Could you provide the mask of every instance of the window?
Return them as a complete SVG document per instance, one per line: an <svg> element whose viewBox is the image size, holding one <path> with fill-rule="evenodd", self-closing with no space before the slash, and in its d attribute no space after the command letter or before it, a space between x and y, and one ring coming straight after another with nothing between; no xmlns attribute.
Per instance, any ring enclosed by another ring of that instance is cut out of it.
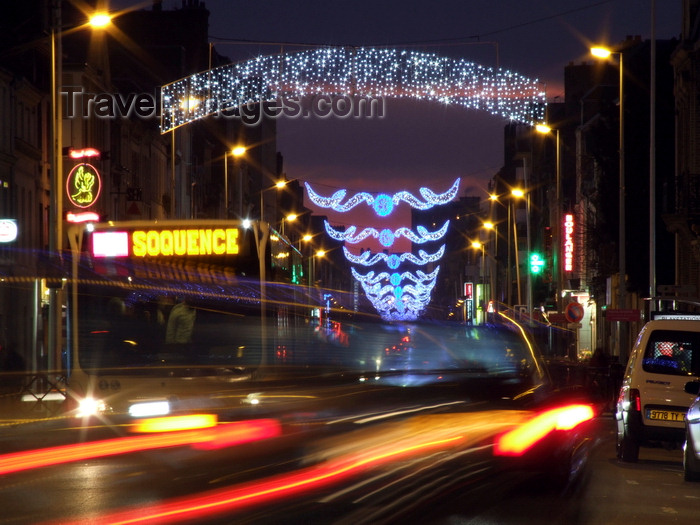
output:
<svg viewBox="0 0 700 525"><path fill-rule="evenodd" d="M697 375L700 370L700 333L668 330L656 330L650 336L645 353L643 364L643 369L648 372L672 375Z"/></svg>

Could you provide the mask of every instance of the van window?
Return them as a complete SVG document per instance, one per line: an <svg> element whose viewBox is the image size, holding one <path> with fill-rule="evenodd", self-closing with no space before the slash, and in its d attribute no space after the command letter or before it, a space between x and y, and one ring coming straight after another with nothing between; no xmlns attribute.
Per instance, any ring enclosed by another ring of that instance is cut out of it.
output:
<svg viewBox="0 0 700 525"><path fill-rule="evenodd" d="M650 335L645 352L643 362L643 371L653 373L684 376L700 374L700 333L669 330L655 330Z"/></svg>

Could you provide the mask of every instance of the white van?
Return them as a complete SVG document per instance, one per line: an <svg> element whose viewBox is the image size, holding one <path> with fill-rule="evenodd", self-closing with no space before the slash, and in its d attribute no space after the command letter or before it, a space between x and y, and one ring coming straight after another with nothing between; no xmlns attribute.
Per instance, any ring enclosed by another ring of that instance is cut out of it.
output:
<svg viewBox="0 0 700 525"><path fill-rule="evenodd" d="M700 378L700 314L655 313L640 331L629 358L616 406L617 442L617 455L622 461L637 462L640 447L654 442L682 443L685 438L685 416L695 397L685 392L684 387L688 381Z"/></svg>

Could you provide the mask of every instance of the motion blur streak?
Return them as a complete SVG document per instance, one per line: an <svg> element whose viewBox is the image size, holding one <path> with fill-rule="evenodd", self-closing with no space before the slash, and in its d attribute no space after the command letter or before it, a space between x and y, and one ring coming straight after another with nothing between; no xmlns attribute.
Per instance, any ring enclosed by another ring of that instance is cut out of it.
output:
<svg viewBox="0 0 700 525"><path fill-rule="evenodd" d="M217 417L213 414L192 414L194 415L165 417L157 418L150 418L136 422L132 427L132 432L139 433L144 433L167 432L215 427L217 423Z"/></svg>
<svg viewBox="0 0 700 525"><path fill-rule="evenodd" d="M594 418L593 409L587 405L571 405L546 411L503 435L497 440L494 450L495 455L510 456L516 456L521 455L552 431L557 430L569 430L581 423Z"/></svg>
<svg viewBox="0 0 700 525"><path fill-rule="evenodd" d="M14 453L0 456L0 475L36 468L51 466L70 462L160 448L190 445L197 448L212 449L254 441L280 435L281 425L275 420L256 420L223 424L213 428L184 431L174 433L127 437L86 443L82 443Z"/></svg>
<svg viewBox="0 0 700 525"><path fill-rule="evenodd" d="M246 507L297 494L337 482L344 478L358 473L363 470L396 460L401 457L425 452L429 450L449 448L463 441L465 437L460 435L437 440L413 442L399 448L394 444L381 446L364 454L349 454L330 461L294 472L271 477L264 480L242 484L236 487L212 491L199 496L179 499L167 504L129 510L108 515L78 519L73 522L77 525L81 523L123 525L134 523L171 523L178 521L201 519L212 514L239 510Z"/></svg>

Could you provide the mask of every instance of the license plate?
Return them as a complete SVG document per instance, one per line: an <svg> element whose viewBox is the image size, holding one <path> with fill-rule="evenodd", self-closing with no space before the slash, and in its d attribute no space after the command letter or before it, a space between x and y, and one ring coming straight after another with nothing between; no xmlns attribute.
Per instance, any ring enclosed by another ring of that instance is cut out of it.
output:
<svg viewBox="0 0 700 525"><path fill-rule="evenodd" d="M685 413L681 412L668 411L658 410L649 410L647 414L648 419L652 420L656 420L671 421L681 422L685 420Z"/></svg>

